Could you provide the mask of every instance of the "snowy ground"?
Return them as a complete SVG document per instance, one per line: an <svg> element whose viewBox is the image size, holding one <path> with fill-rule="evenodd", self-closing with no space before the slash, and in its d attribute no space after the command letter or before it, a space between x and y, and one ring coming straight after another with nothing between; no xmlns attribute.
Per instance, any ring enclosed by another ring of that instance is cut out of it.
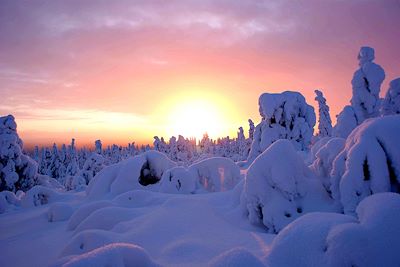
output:
<svg viewBox="0 0 400 267"><path fill-rule="evenodd" d="M237 192L233 191L193 195L172 195L148 191L131 191L109 201L108 206L98 209L89 216L89 212L84 213L84 219L75 230L67 230L68 226L72 221L49 222L49 208L52 204L21 210L16 210L0 216L0 250L2 254L0 261L0 266L47 266L63 256L82 253L97 247L98 243L125 242L136 244L144 248L155 262L164 266L204 266L218 260L214 258L225 252L237 248L245 248L259 258L263 258L274 236L266 233L261 229L250 225L248 221L242 216L237 204L239 200ZM74 198L67 202L76 210L85 205L96 203L104 203L105 200L97 201L88 203L84 198L84 193L75 193Z"/></svg>

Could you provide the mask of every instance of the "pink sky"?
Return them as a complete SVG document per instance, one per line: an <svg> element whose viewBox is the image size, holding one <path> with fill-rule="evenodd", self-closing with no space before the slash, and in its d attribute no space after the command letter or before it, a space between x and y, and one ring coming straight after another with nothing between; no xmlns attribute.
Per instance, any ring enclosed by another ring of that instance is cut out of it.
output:
<svg viewBox="0 0 400 267"><path fill-rule="evenodd" d="M389 81L400 76L400 1L122 1L10 1L0 2L0 115L13 114L17 120L19 132L26 145L68 142L74 136L79 144L90 144L100 137L104 143L152 142L153 135L166 136L180 129L167 130L182 102L192 103L196 97L210 102L218 108L220 124L219 134L233 136L239 126L247 126L247 117L259 122L257 100L260 93L293 90L302 92L310 104L315 105L314 89L322 89L331 108L332 119L349 102L351 95L350 81L358 63L356 57L360 46L367 45L376 49L376 62L385 69L386 79L382 88L382 95L386 92Z"/></svg>

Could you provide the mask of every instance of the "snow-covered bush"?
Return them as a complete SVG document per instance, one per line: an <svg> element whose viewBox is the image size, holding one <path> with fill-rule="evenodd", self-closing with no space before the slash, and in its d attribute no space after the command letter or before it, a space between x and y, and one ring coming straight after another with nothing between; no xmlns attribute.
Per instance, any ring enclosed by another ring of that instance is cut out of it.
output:
<svg viewBox="0 0 400 267"><path fill-rule="evenodd" d="M259 101L259 109L262 119L261 123L256 126L250 152L249 154L248 161L250 163L274 142L280 139L289 139L297 150L307 150L310 144L316 119L313 107L306 103L304 96L297 92L286 91L279 94L273 94L265 93L260 96Z"/></svg>
<svg viewBox="0 0 400 267"><path fill-rule="evenodd" d="M50 188L38 185L33 187L25 193L24 197L21 200L21 206L24 207L31 207L45 205L51 203L53 203L62 198L62 195L58 192Z"/></svg>
<svg viewBox="0 0 400 267"><path fill-rule="evenodd" d="M47 213L48 221L51 222L64 221L69 219L73 212L73 210L72 206L66 203L53 203L49 208Z"/></svg>
<svg viewBox="0 0 400 267"><path fill-rule="evenodd" d="M332 134L332 123L329 111L329 107L326 103L326 99L324 98L323 93L319 90L315 90L316 95L315 99L318 103L319 115L318 123L318 127L319 133L318 131L318 136L321 137L331 136Z"/></svg>
<svg viewBox="0 0 400 267"><path fill-rule="evenodd" d="M387 115L400 114L400 78L391 81L390 84L389 88L387 92L383 101L381 111L382 115Z"/></svg>
<svg viewBox="0 0 400 267"><path fill-rule="evenodd" d="M329 267L350 266L361 266L370 267L379 266L394 267L399 265L398 252L400 248L400 213L395 211L400 210L400 195L393 193L381 193L365 198L356 209L358 219L348 215L329 213L311 213L301 217L282 230L274 240L266 260L267 266L325 266Z"/></svg>
<svg viewBox="0 0 400 267"><path fill-rule="evenodd" d="M24 193L21 191L17 191L23 193L19 193L15 194L14 192L8 191L1 191L0 194L0 214L1 214L9 210L11 210L20 205L21 197L25 196L24 195Z"/></svg>
<svg viewBox="0 0 400 267"><path fill-rule="evenodd" d="M353 93L351 101L351 104L353 108L357 119L357 123L360 124L366 119L378 116L379 114L380 103L379 94L381 85L385 77L385 72L381 66L373 62L375 58L375 53L373 48L369 47L361 47L358 57L360 68L354 73L352 81L351 80Z"/></svg>
<svg viewBox="0 0 400 267"><path fill-rule="evenodd" d="M95 153L91 153L91 154L87 159L80 172L79 176L83 177L86 181L87 185L93 177L105 167L104 163L105 161L104 157L99 154Z"/></svg>
<svg viewBox="0 0 400 267"><path fill-rule="evenodd" d="M330 176L332 169L333 162L338 154L342 151L345 145L345 139L341 138L328 138L327 142L322 146L318 150L315 154L315 159L311 166L311 170L313 170L316 175L321 178L324 187L328 193L331 193L330 188L331 187Z"/></svg>
<svg viewBox="0 0 400 267"><path fill-rule="evenodd" d="M27 190L35 184L37 176L37 171L38 167L36 162L22 152L23 148L23 144L17 133L17 125L13 116L9 114L8 116L0 117L0 191L7 190L15 192L18 190Z"/></svg>
<svg viewBox="0 0 400 267"><path fill-rule="evenodd" d="M171 193L187 194L194 193L196 189L196 181L197 177L194 173L190 172L184 167L175 167L164 172L164 173L161 179L160 192Z"/></svg>
<svg viewBox="0 0 400 267"><path fill-rule="evenodd" d="M114 195L119 194L136 189L145 189L147 186L157 184L160 180L164 172L169 169L176 166L176 163L167 158L165 154L155 151L148 151L132 158L131 157L116 164L108 166L98 173L94 178L90 180L87 190L88 196L96 198L104 195L110 193Z"/></svg>
<svg viewBox="0 0 400 267"><path fill-rule="evenodd" d="M337 115L337 122L333 129L332 134L332 135L336 137L347 138L354 128L356 128L358 124L357 121L356 114L355 116L354 109L350 106L345 106L343 110Z"/></svg>
<svg viewBox="0 0 400 267"><path fill-rule="evenodd" d="M286 140L279 140L274 143L255 160L249 168L246 176L244 188L241 199L241 205L248 217L251 223L264 226L269 233L277 233L284 227L298 217L306 213L314 211L328 211L332 210L332 204L327 193L320 182L305 165L301 157L296 151L290 141Z"/></svg>
<svg viewBox="0 0 400 267"><path fill-rule="evenodd" d="M197 188L212 192L226 191L227 190L233 189L240 180L240 170L238 166L229 158L217 157L212 157L193 164L189 166L188 171L192 173L196 178Z"/></svg>
<svg viewBox="0 0 400 267"><path fill-rule="evenodd" d="M392 115L367 120L353 131L347 139L344 150L338 155L334 161L331 176L331 185L332 196L343 205L345 213L353 214L359 202L366 197L372 194L391 191L400 192L400 144L399 140L400 126L400 115Z"/></svg>

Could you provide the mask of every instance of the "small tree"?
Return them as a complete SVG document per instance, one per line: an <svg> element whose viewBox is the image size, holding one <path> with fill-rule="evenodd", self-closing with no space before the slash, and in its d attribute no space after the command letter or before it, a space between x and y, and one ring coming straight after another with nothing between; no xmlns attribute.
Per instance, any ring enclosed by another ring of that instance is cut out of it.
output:
<svg viewBox="0 0 400 267"><path fill-rule="evenodd" d="M332 134L332 123L329 111L329 107L326 103L326 99L324 98L323 93L319 90L315 90L316 95L315 99L318 103L319 111L319 121L318 119L319 124L318 127L319 131L318 136L320 137L324 137L331 136Z"/></svg>

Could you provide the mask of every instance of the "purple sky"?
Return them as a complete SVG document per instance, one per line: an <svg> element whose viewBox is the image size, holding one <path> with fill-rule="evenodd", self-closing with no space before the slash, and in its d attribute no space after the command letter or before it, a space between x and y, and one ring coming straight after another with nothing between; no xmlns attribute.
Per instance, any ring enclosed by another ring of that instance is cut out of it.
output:
<svg viewBox="0 0 400 267"><path fill-rule="evenodd" d="M356 57L360 46L367 45L376 48L376 62L386 70L386 79L381 92L386 92L389 81L400 76L400 1L146 1L28 1L2 0L0 4L0 115L11 113L16 117L20 134L27 144L65 142L74 136L83 143L88 143L100 138L110 142L150 142L154 135L166 135L175 131L165 131L171 121L165 114L171 113L169 108L185 101L190 103L190 96L210 98L222 109L220 116L224 122L219 133L233 135L240 125L246 126L247 117L259 122L257 99L262 92L279 92L285 90L302 91L310 104L315 105L313 89L321 88L330 106L332 118L348 103L351 96L350 81L358 63Z"/></svg>

